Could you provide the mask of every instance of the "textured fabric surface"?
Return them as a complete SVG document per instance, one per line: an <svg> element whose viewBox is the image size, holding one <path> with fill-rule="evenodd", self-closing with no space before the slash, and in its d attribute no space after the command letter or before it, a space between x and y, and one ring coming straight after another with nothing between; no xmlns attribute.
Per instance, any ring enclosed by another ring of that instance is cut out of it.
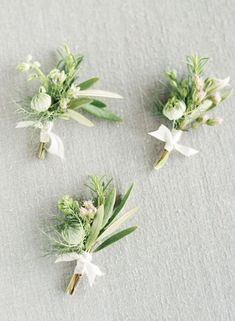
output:
<svg viewBox="0 0 235 321"><path fill-rule="evenodd" d="M206 127L190 133L183 138L184 143L201 151L188 160L176 152L165 168L158 172L152 171L152 165L163 144L146 134L158 128L160 122L152 113L153 102L158 86L157 80L162 78L163 72L167 67L180 68L184 66L185 56L194 52L214 58L207 71L216 71L215 76L223 77L230 75L234 85L235 73L234 58L235 54L234 25L235 8L233 0L183 0L179 1L141 0L114 1L106 0L1 0L0 7L1 52L0 57L0 84L1 132L0 136L1 170L1 214L0 237L1 250L0 279L0 321L56 320L107 321L227 321L234 320L234 260L234 194L235 190L234 97L220 107L216 114L222 116L225 120L221 127ZM38 230L39 223L55 210L57 199L64 194L78 195L88 174L105 174L113 176L122 193L133 181L136 186L128 207L139 205L138 215L133 221L138 222L141 228L127 239L97 255L95 261L106 274L96 280L94 287L90 289L87 280L83 279L75 296L71 298L65 295L64 289L73 270L73 263L55 265L53 258L42 258L44 237ZM15 112L14 100L32 91L32 85L27 83L24 76L15 73L15 65L30 53L49 70L55 61L55 48L64 43L68 43L74 51L79 51L87 56L82 69L81 79L99 75L101 80L97 88L118 92L126 98L122 101L109 101L110 108L125 118L124 124L112 124L95 120L96 127L88 129L74 122L57 122L54 129L64 141L66 152L66 163L51 155L43 162L36 159L29 130L16 130L14 126L19 117Z"/></svg>

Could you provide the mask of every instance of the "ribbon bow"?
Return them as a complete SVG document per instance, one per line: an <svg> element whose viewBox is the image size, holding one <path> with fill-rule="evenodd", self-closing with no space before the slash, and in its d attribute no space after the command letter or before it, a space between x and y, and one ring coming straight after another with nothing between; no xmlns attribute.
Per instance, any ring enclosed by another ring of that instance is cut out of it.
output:
<svg viewBox="0 0 235 321"><path fill-rule="evenodd" d="M16 128L23 128L32 127L41 129L40 134L40 142L45 143L50 143L49 147L47 147L47 152L58 156L62 159L64 159L64 148L63 143L59 136L53 133L52 130L53 126L53 122L48 122L44 124L40 122L28 121L21 121L16 124Z"/></svg>
<svg viewBox="0 0 235 321"><path fill-rule="evenodd" d="M78 254L75 252L71 252L73 253L69 253L61 255L56 259L55 263L61 262L76 261L78 261L74 270L74 274L77 274L86 275L88 279L90 286L92 286L96 276L102 276L103 274L99 267L91 262L92 260L92 254L87 252L83 252L82 254Z"/></svg>
<svg viewBox="0 0 235 321"><path fill-rule="evenodd" d="M174 149L176 150L185 156L190 157L188 156L194 155L199 152L198 151L192 148L188 147L184 145L178 144L183 132L180 130L176 130L174 129L171 131L165 126L162 124L157 131L152 132L148 133L150 135L166 143L164 148L169 152L170 152Z"/></svg>

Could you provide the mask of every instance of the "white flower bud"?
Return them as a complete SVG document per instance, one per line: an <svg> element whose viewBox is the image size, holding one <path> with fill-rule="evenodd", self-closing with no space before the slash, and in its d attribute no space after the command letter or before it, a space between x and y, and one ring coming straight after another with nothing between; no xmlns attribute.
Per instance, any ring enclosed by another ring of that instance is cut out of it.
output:
<svg viewBox="0 0 235 321"><path fill-rule="evenodd" d="M51 71L49 74L50 79L56 84L59 83L63 83L65 80L67 76L66 75L63 69L61 72L60 70L56 68L52 70Z"/></svg>
<svg viewBox="0 0 235 321"><path fill-rule="evenodd" d="M97 209L93 204L92 201L88 200L90 201L84 201L83 205L84 206L80 208L80 214L78 214L82 217L94 218L95 213L96 215Z"/></svg>
<svg viewBox="0 0 235 321"><path fill-rule="evenodd" d="M172 99L170 99L164 107L163 110L163 114L170 120L176 120L182 117L186 109L186 106L184 102L176 99L174 96Z"/></svg>
<svg viewBox="0 0 235 321"><path fill-rule="evenodd" d="M70 101L70 99L66 98L62 98L60 101L60 105L61 109L62 109L66 110L68 106L68 104Z"/></svg>
<svg viewBox="0 0 235 321"><path fill-rule="evenodd" d="M78 86L77 88L73 83L70 89L70 93L73 98L77 98L78 95L80 91L80 87Z"/></svg>
<svg viewBox="0 0 235 321"><path fill-rule="evenodd" d="M31 108L36 111L41 112L48 110L48 109L51 105L51 96L42 91L41 91L32 98L31 103Z"/></svg>

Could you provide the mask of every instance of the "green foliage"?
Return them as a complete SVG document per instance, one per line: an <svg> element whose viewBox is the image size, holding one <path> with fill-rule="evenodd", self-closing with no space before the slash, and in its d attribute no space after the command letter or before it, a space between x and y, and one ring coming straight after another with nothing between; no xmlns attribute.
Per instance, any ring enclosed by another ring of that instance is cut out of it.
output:
<svg viewBox="0 0 235 321"><path fill-rule="evenodd" d="M226 88L229 84L229 78L224 79L208 78L204 78L205 67L208 62L209 58L194 55L187 58L188 73L184 78L180 78L175 70L173 70L166 72L166 78L168 91L167 92L167 99L163 100L159 99L156 105L158 113L172 121L173 128L181 130L188 130L191 128L198 128L199 125L208 124L203 121L198 122L198 119L203 119L207 113L213 109L230 96L232 90L226 90Z"/></svg>
<svg viewBox="0 0 235 321"><path fill-rule="evenodd" d="M117 241L123 237L134 231L136 227L121 231L114 235L113 233L131 218L136 212L138 208L134 208L121 215L115 220L116 217L124 207L134 186L132 184L121 200L117 201L117 197L116 188L110 186L112 180L106 181L105 177L90 176L88 186L91 193L91 200L85 201L81 200L77 200L69 196L64 196L58 203L59 213L53 217L50 226L50 230L47 234L50 241L51 246L49 250L49 254L62 254L74 252L81 253L84 251L92 252L96 246L97 251ZM110 237L99 246L100 241L107 238Z"/></svg>
<svg viewBox="0 0 235 321"><path fill-rule="evenodd" d="M129 234L135 231L138 227L139 226L134 226L129 228L128 228L117 233L113 235L105 241L98 246L94 251L95 252L97 252L114 243L118 241Z"/></svg>

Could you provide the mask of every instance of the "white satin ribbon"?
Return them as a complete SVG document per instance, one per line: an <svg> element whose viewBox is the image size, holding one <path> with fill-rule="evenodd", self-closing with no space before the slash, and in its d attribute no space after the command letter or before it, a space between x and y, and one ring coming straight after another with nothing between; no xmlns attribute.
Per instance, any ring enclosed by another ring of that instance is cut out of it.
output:
<svg viewBox="0 0 235 321"><path fill-rule="evenodd" d="M71 252L73 253L69 253L61 255L56 259L55 263L61 262L76 261L77 261L76 266L74 270L74 274L77 274L86 275L88 279L90 286L92 286L97 275L98 276L102 276L103 274L99 267L91 262L92 260L92 254L87 252L83 252L82 254L78 254L75 252Z"/></svg>
<svg viewBox="0 0 235 321"><path fill-rule="evenodd" d="M148 133L150 135L166 143L164 147L168 152L170 152L175 149L176 150L185 156L190 157L188 156L194 155L199 152L198 151L192 148L179 144L178 143L182 135L183 131L174 129L171 131L165 126L162 124L157 131L152 132Z"/></svg>
<svg viewBox="0 0 235 321"><path fill-rule="evenodd" d="M21 128L32 127L41 129L40 134L40 142L45 143L50 143L49 147L45 149L50 153L56 155L62 159L64 159L64 148L63 143L59 136L55 134L52 132L53 122L48 122L44 124L40 122L28 121L21 121L16 124L16 128Z"/></svg>

